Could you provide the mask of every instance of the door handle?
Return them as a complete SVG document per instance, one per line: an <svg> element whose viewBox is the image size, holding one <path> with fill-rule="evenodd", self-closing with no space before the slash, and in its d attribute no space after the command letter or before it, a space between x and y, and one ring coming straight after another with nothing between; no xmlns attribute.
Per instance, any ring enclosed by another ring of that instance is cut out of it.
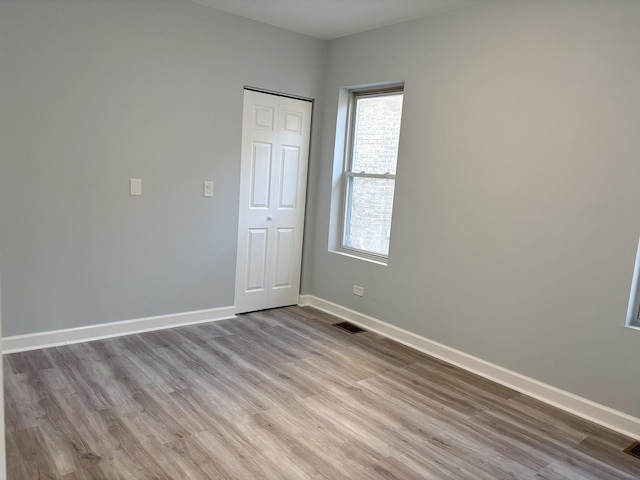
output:
<svg viewBox="0 0 640 480"><path fill-rule="evenodd" d="M273 219L272 215L268 215L266 218L267 221L271 221Z"/></svg>

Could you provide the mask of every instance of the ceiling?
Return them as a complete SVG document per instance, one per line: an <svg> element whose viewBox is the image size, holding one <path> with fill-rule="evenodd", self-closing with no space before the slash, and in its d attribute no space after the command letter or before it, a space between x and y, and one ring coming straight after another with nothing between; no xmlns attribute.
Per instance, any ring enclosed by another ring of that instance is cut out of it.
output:
<svg viewBox="0 0 640 480"><path fill-rule="evenodd" d="M265 23L322 39L328 40L412 19L435 14L451 9L478 3L481 0L190 0L194 2Z"/></svg>

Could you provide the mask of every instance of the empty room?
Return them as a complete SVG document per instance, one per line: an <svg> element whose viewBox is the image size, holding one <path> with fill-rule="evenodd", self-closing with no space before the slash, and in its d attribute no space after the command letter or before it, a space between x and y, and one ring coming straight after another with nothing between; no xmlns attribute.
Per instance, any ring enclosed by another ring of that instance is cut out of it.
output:
<svg viewBox="0 0 640 480"><path fill-rule="evenodd" d="M178 480L640 479L640 378L636 369L640 342L640 87L640 0L0 0L0 308L3 367L0 372L0 480Z"/></svg>

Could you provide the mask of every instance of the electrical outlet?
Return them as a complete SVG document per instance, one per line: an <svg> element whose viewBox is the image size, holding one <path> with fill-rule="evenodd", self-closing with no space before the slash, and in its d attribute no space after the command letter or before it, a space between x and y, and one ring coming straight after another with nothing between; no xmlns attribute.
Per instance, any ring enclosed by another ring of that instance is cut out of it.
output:
<svg viewBox="0 0 640 480"><path fill-rule="evenodd" d="M360 286L354 285L353 288L353 294L357 296L363 297L364 295L364 288Z"/></svg>
<svg viewBox="0 0 640 480"><path fill-rule="evenodd" d="M203 187L203 196L206 197L213 197L213 191L214 185L213 181L205 181Z"/></svg>
<svg viewBox="0 0 640 480"><path fill-rule="evenodd" d="M142 183L141 179L134 178L130 178L130 195L133 196L138 196L142 195Z"/></svg>

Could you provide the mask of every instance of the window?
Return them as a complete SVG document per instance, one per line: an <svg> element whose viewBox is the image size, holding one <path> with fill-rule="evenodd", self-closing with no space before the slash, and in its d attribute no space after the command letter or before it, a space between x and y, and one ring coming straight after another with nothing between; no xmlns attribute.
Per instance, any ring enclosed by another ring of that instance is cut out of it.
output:
<svg viewBox="0 0 640 480"><path fill-rule="evenodd" d="M348 114L344 175L343 208L344 218L341 244L342 248L378 258L388 258L397 160L403 101L403 89L398 87L379 90L351 91Z"/></svg>

